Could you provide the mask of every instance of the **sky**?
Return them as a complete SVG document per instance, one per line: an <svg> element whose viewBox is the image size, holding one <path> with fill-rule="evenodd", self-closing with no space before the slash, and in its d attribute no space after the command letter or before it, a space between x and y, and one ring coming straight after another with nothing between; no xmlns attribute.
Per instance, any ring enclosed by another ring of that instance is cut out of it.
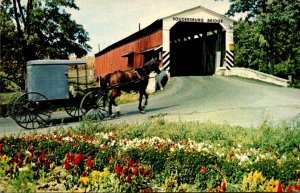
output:
<svg viewBox="0 0 300 193"><path fill-rule="evenodd" d="M79 10L68 10L66 11L72 14L72 19L76 20L77 23L83 25L83 27L89 34L90 40L88 43L93 49L87 54L92 56L101 50L118 41L136 32L139 28L139 24L142 29L154 22L156 20L194 7L201 6L205 7L221 14L224 14L229 8L229 0L218 1L212 0L75 0L76 5L81 9ZM237 17L232 19L238 19Z"/></svg>

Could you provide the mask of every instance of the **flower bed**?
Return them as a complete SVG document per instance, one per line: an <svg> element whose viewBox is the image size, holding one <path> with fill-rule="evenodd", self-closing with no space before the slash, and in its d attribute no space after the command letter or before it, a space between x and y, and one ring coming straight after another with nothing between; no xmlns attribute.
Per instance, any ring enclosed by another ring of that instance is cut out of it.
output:
<svg viewBox="0 0 300 193"><path fill-rule="evenodd" d="M116 127L107 132L103 125L101 129L71 129L61 132L55 131L44 134L35 133L28 136L8 136L0 139L0 186L0 190L9 191L23 190L28 191L85 191L114 192L118 191L143 192L149 192L166 191L171 192L194 191L280 191L300 191L300 167L299 152L295 151L279 152L269 144L263 148L254 148L239 144L230 146L220 144L216 142L198 141L189 138L178 140L154 136L148 137L137 137L130 132L124 132ZM139 131L137 127L135 132Z"/></svg>

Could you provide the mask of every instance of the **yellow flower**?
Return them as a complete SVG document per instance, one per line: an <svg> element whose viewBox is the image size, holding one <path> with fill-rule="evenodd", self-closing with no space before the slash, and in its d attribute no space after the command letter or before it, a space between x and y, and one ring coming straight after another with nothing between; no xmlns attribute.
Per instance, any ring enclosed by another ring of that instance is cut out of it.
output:
<svg viewBox="0 0 300 193"><path fill-rule="evenodd" d="M180 184L180 186L179 186L177 191L180 192L189 192L188 186L185 182L184 184Z"/></svg>
<svg viewBox="0 0 300 193"><path fill-rule="evenodd" d="M5 154L1 156L1 160L5 162L6 163L11 159L6 155Z"/></svg>
<svg viewBox="0 0 300 193"><path fill-rule="evenodd" d="M261 191L268 192L277 192L278 186L280 182L278 181L280 180L274 180L273 178L270 180L265 182L261 189Z"/></svg>
<svg viewBox="0 0 300 193"><path fill-rule="evenodd" d="M103 173L106 177L109 173L109 169L108 168L104 168Z"/></svg>
<svg viewBox="0 0 300 193"><path fill-rule="evenodd" d="M81 183L85 185L87 185L88 181L89 181L88 177L82 177L79 179L79 183Z"/></svg>
<svg viewBox="0 0 300 193"><path fill-rule="evenodd" d="M50 166L51 171L54 167L56 165L54 164L56 163L51 163Z"/></svg>
<svg viewBox="0 0 300 193"><path fill-rule="evenodd" d="M244 191L248 191L253 192L257 191L259 187L263 185L263 182L267 179L259 172L255 171L254 173L252 172L251 172L246 176L244 176L242 184L242 190Z"/></svg>
<svg viewBox="0 0 300 193"><path fill-rule="evenodd" d="M93 170L91 173L92 181L95 181L97 179L101 172L96 170Z"/></svg>

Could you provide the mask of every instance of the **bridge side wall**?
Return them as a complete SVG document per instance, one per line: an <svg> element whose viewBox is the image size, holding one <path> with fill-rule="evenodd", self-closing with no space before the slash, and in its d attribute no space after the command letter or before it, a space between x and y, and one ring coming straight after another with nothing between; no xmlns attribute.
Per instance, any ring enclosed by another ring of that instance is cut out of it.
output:
<svg viewBox="0 0 300 193"><path fill-rule="evenodd" d="M234 67L229 70L225 68L219 68L216 73L217 75L230 76L237 76L252 79L258 80L269 83L284 87L288 87L290 82L289 81L289 80L281 78L268 74L253 70L248 68Z"/></svg>

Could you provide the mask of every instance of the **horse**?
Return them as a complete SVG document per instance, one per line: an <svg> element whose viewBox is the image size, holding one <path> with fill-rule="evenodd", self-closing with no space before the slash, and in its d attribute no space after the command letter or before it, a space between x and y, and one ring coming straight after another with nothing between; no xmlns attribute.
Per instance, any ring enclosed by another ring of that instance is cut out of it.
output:
<svg viewBox="0 0 300 193"><path fill-rule="evenodd" d="M101 90L106 90L104 97L104 103L106 103L108 96L108 90L111 89L111 93L109 101L108 111L109 115L113 118L115 116L112 112L112 105L118 107L114 99L121 94L119 93L122 91L129 93L130 91L139 92L139 102L138 109L143 115L145 112L145 108L147 104L148 100L148 94L146 93L146 89L148 84L149 78L149 74L154 71L158 74L160 73L159 65L159 61L155 59L152 59L139 68L136 68L132 70L125 70L127 71L118 70L108 74L105 77L101 79L100 86ZM145 101L143 107L142 104L143 96L145 96ZM117 109L117 113L119 113L119 109Z"/></svg>

